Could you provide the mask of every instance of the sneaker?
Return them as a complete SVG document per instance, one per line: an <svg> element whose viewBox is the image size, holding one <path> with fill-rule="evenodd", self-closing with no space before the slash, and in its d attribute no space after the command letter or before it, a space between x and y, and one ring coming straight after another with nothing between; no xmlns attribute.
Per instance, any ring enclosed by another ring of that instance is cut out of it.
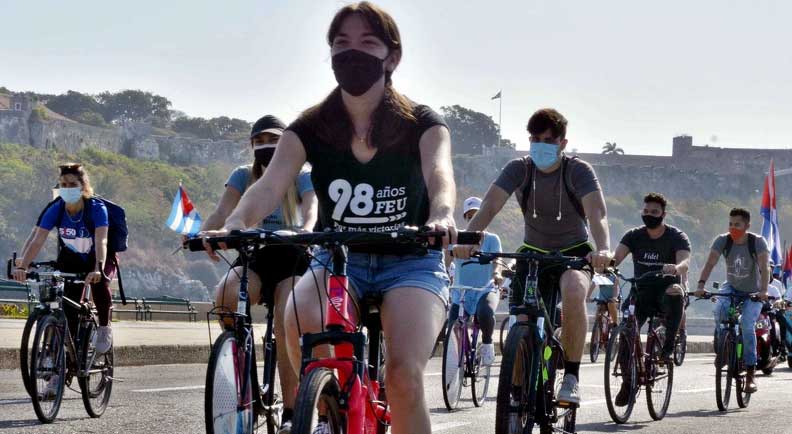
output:
<svg viewBox="0 0 792 434"><path fill-rule="evenodd" d="M749 394L756 393L758 389L755 383L754 377L755 371L755 367L749 367L746 374L745 379L745 392Z"/></svg>
<svg viewBox="0 0 792 434"><path fill-rule="evenodd" d="M622 383L621 387L615 399L615 405L619 407L623 407L627 405L630 393L629 381L623 382Z"/></svg>
<svg viewBox="0 0 792 434"><path fill-rule="evenodd" d="M96 352L99 354L104 354L108 352L112 346L112 328L108 326L99 326L97 330L96 343Z"/></svg>
<svg viewBox="0 0 792 434"><path fill-rule="evenodd" d="M54 399L55 395L56 395L59 383L58 381L59 379L58 375L51 375L46 386L45 386L44 390L39 392L40 400L49 400Z"/></svg>
<svg viewBox="0 0 792 434"><path fill-rule="evenodd" d="M320 421L317 425L312 432L312 434L331 434L330 428L328 422Z"/></svg>
<svg viewBox="0 0 792 434"><path fill-rule="evenodd" d="M563 379L563 381L557 397L558 401L579 405L581 401L578 385L578 379L574 375L566 374Z"/></svg>
<svg viewBox="0 0 792 434"><path fill-rule="evenodd" d="M480 348L481 362L483 366L491 366L495 361L495 353L494 342L489 344L482 344Z"/></svg>
<svg viewBox="0 0 792 434"><path fill-rule="evenodd" d="M284 421L277 432L277 434L291 434L292 430L292 422L290 421Z"/></svg>

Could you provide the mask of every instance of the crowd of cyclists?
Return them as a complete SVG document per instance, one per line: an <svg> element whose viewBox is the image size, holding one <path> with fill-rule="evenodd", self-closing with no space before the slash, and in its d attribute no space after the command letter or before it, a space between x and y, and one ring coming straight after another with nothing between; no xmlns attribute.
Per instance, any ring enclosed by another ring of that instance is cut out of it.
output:
<svg viewBox="0 0 792 434"><path fill-rule="evenodd" d="M482 198L468 197L461 208L466 230L485 233L480 244L459 244L454 216L456 191L451 160L451 141L448 126L435 111L400 94L391 81L403 55L400 32L393 18L374 4L363 2L342 7L332 20L327 36L337 87L288 126L272 114L254 123L250 137L254 161L232 171L218 205L201 229L208 255L218 261L221 255L207 239L246 229L367 232L389 232L404 227L420 227L444 233L425 251L397 247L350 247L346 271L352 296L358 300L373 294L381 297L381 319L386 351L385 378L399 379L387 383L393 434L429 434L431 427L424 391L424 372L437 337L446 322L460 316L456 286L487 288L483 291L465 293L462 307L475 318L482 332L480 352L483 365L492 365L496 359L493 335L505 265L465 265L477 252L501 252L501 239L486 230L514 193L523 215L524 237L518 252L556 253L588 259L591 266L583 270L548 267L538 269L538 288L542 296L560 290L563 325L560 339L565 356L558 402L578 407L582 401L579 372L588 330L586 302L599 279L611 322L618 322L618 283L606 294L603 276L631 255L635 277L652 271L670 277L662 284L645 286L633 293L639 325L658 312L664 317L666 334L661 360L671 364L675 335L685 334L684 317L692 246L685 232L667 223L668 201L659 193L646 194L640 215L643 225L627 231L613 250L604 195L592 164L566 153L568 120L555 108L538 109L527 121L530 154L507 163ZM250 303L275 305L275 336L285 344L277 358L284 408L278 433L292 432L295 397L303 365L300 334L321 331L328 298L321 283L332 273L329 250L314 247L308 256L305 247L270 246L257 249L247 275ZM86 171L81 165L64 165L58 175L60 206L48 205L15 265L14 278L23 282L48 233L57 226L59 243L58 268L68 272L87 272L99 318L97 352L105 353L112 347L108 278L115 271L107 256L107 210L94 197ZM751 232L751 214L737 207L728 216L728 232L714 239L693 293L702 297L714 267L722 256L727 270L722 292L740 296L742 330L752 331L764 305L774 302L782 341L788 332L782 315L786 308L778 276L779 268L770 263L766 240ZM236 312L241 266L235 263L217 285L215 305ZM747 392L755 393L756 340L754 333L744 332L743 337ZM528 264L517 260L508 294L509 306L523 305ZM715 327L726 316L727 298L714 305ZM615 404L625 406L629 390L622 389ZM313 433L331 432L322 418ZM522 313L515 321L530 320Z"/></svg>

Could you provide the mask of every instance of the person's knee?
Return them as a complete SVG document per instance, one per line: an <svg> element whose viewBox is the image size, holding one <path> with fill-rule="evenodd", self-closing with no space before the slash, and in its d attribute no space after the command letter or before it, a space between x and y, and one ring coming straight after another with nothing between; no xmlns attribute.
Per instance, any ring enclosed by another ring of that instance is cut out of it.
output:
<svg viewBox="0 0 792 434"><path fill-rule="evenodd" d="M666 295L670 297L677 297L682 298L684 295L684 289L679 285L673 285L666 289Z"/></svg>
<svg viewBox="0 0 792 434"><path fill-rule="evenodd" d="M386 365L386 378L391 379L388 383L389 396L417 397L423 395L423 378L424 364L417 360L407 359L403 359L390 353ZM392 379L397 379L395 382Z"/></svg>

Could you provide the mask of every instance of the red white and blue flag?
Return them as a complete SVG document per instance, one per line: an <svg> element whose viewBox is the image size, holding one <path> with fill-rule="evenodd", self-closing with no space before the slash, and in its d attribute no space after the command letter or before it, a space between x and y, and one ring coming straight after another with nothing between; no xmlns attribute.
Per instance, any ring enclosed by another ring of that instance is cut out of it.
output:
<svg viewBox="0 0 792 434"><path fill-rule="evenodd" d="M188 196L186 191L181 184L174 199L171 212L165 225L177 233L190 236L196 235L200 231L201 223L201 218Z"/></svg>
<svg viewBox="0 0 792 434"><path fill-rule="evenodd" d="M763 217L763 223L761 233L762 237L766 240L770 254L770 259L776 264L781 264L784 258L780 237L776 201L776 195L774 171L774 163L771 159L769 172L766 178L764 188L760 213Z"/></svg>
<svg viewBox="0 0 792 434"><path fill-rule="evenodd" d="M783 277L782 277L785 288L789 288L788 281L792 275L792 245L786 255L783 267Z"/></svg>

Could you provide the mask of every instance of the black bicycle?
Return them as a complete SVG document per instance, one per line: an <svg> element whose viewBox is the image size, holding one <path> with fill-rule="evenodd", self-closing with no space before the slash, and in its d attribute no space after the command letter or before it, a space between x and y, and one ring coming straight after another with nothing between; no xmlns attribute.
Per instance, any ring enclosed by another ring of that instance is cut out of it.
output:
<svg viewBox="0 0 792 434"><path fill-rule="evenodd" d="M662 356L662 349L665 337L665 328L653 317L659 312L650 312L645 350L641 345L640 326L635 312L637 299L641 297L642 285L658 283L670 283L674 278L655 272L648 272L637 278L628 278L622 275L616 270L609 270L626 282L632 284L628 308L621 322L612 333L608 343L604 369L604 377L605 395L608 411L613 421L618 424L626 423L632 412L642 385L646 390L647 404L650 416L655 420L660 420L666 415L672 393L674 365L672 361L663 361Z"/></svg>
<svg viewBox="0 0 792 434"><path fill-rule="evenodd" d="M564 351L557 332L560 322L560 314L558 307L560 292L558 287L550 294L540 294L538 290L538 276L540 268L555 267L580 270L591 266L585 258L563 256L559 253L545 254L531 252L509 253L495 253L481 252L474 255L474 259L468 263L488 264L499 258L511 258L526 262L528 272L525 281L525 293L522 306L510 306L510 316L527 315L529 319L524 321L517 320L509 330L503 349L496 405L496 434L530 433L537 424L540 433L564 432L575 433L577 405L559 401L556 397L564 377Z"/></svg>
<svg viewBox="0 0 792 434"><path fill-rule="evenodd" d="M742 295L733 293L707 292L700 299L709 299L713 297L727 297L730 302L726 319L719 324L715 332L716 370L716 403L719 411L727 411L729 406L733 386L739 408L745 408L749 405L751 394L746 392L746 368L743 359L744 347L742 341L742 332L739 319L741 314L742 303L747 297L753 301L759 301L758 294ZM718 290L719 286L717 282L713 282L713 289ZM689 292L688 296L695 296L695 292ZM753 329L748 333L755 333Z"/></svg>
<svg viewBox="0 0 792 434"><path fill-rule="evenodd" d="M38 304L30 314L23 331L20 353L20 367L25 388L30 396L37 418L43 423L50 423L55 420L61 405L65 388L70 387L74 377L77 377L81 395L87 413L94 418L100 417L106 409L110 398L113 380L113 348L103 354L97 354L95 350L97 319L91 298L91 287L83 281L85 274L63 273L57 270L55 261L30 263L31 268L39 271L27 272L28 285L39 290ZM64 296L65 284L81 284L85 287L78 302ZM63 304L73 307L77 312L77 330L70 331ZM8 262L7 275L11 279L11 269L16 260L16 252ZM34 337L31 344L30 335Z"/></svg>

